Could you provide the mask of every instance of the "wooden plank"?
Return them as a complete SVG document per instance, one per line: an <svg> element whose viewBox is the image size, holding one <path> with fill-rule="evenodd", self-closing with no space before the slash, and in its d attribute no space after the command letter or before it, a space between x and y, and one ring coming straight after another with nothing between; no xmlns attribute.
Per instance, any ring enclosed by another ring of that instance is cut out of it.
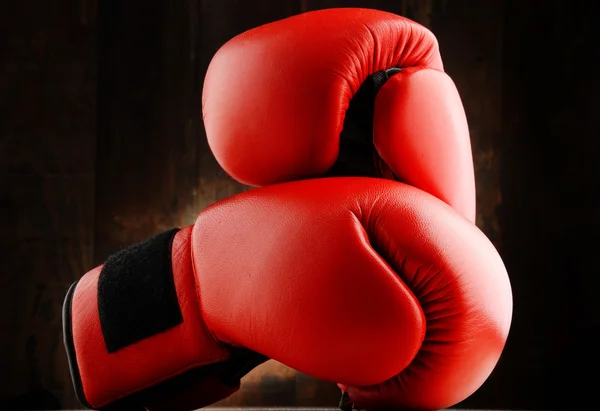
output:
<svg viewBox="0 0 600 411"><path fill-rule="evenodd" d="M200 108L203 74L200 68L199 1L173 2L159 0L125 2L109 2L100 3L101 34L99 84L99 122L96 253L96 262L101 262L111 253L122 247L174 226L184 226L192 223L203 203L199 186L198 165L200 141L204 139Z"/></svg>
<svg viewBox="0 0 600 411"><path fill-rule="evenodd" d="M14 407L19 406L40 409L57 405L57 400L69 408L80 406L73 401L72 388L62 342L61 327L61 306L67 287L92 266L94 185L95 103L95 13L92 0L60 1L51 3L7 0L0 4L0 48L4 52L0 68L0 210L0 287L2 291L0 325L0 366L3 376L0 386L0 408L5 399Z"/></svg>
<svg viewBox="0 0 600 411"><path fill-rule="evenodd" d="M595 67L599 53L594 34L597 29L596 14L579 3L507 0L504 44L503 113L504 129L500 145L503 154L502 183L503 205L500 215L503 234L503 256L511 277L515 300L515 315L498 389L505 397L499 405L513 408L564 409L590 408L596 401L596 378L581 378L598 362L597 343L591 336L600 325L597 295L600 279L594 261L599 244L598 215L599 210L597 156L599 149L597 111L600 86Z"/></svg>
<svg viewBox="0 0 600 411"><path fill-rule="evenodd" d="M331 8L346 7L366 8L386 11L407 17L428 27L430 26L430 17L435 3L441 0L347 0L343 1L337 0L301 0L302 11L307 11Z"/></svg>
<svg viewBox="0 0 600 411"><path fill-rule="evenodd" d="M95 261L100 264L107 256L121 248L179 224L186 208L193 204L193 185L188 183L196 178L196 166L195 139L185 134L186 114L182 107L187 96L181 93L180 77L185 77L185 56L174 56L170 53L185 50L183 45L174 49L167 47L179 26L170 20L168 2L158 0L140 1L125 2L109 1L99 3L100 44L99 48L98 139Z"/></svg>

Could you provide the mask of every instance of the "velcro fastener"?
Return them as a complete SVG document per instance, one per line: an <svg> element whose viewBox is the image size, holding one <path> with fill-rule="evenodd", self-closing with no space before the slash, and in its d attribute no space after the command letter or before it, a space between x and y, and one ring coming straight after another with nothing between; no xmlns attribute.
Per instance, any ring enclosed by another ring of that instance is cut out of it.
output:
<svg viewBox="0 0 600 411"><path fill-rule="evenodd" d="M98 307L102 332L108 352L111 353L176 326L183 321L174 282L171 258L172 241L179 229L172 229L140 243L130 246L108 258L102 268L98 281Z"/></svg>

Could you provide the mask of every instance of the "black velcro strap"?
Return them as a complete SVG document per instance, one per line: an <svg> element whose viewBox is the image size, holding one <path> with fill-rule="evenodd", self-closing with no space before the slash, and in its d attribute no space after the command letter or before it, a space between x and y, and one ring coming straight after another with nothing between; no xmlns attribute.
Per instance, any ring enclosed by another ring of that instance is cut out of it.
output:
<svg viewBox="0 0 600 411"><path fill-rule="evenodd" d="M179 229L171 229L145 241L131 246L109 257L103 266L98 281L98 305L101 327L108 352L111 353L180 324L183 320L174 283L171 259L172 241Z"/></svg>

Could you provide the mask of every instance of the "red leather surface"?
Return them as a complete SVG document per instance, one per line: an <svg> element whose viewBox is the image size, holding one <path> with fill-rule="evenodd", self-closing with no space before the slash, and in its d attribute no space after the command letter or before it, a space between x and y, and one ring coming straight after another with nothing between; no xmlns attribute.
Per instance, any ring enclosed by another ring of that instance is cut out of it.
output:
<svg viewBox="0 0 600 411"><path fill-rule="evenodd" d="M379 155L401 181L419 188L443 200L468 219L475 223L475 184L472 155L467 120L459 94L452 80L444 73L437 70L411 66L390 78L380 90L376 98L374 118L374 143Z"/></svg>
<svg viewBox="0 0 600 411"><path fill-rule="evenodd" d="M209 207L199 216L193 232L194 265L200 286L200 301L206 323L219 340L245 346L313 376L346 384L352 400L359 406L369 409L407 407L431 409L452 405L469 395L483 383L497 362L507 338L512 314L512 297L507 273L498 253L479 229L440 200L416 188L390 180L362 178L327 178L282 184L249 191Z"/></svg>
<svg viewBox="0 0 600 411"><path fill-rule="evenodd" d="M107 351L102 335L98 311L97 286L101 266L94 269L83 276L76 287L72 303L72 326L74 347L86 399L93 407L97 408L170 378L194 367L227 359L227 352L217 344L203 324L200 313L191 263L190 236L192 229L188 227L178 232L173 241L172 259L175 285L184 321L179 325L166 331L110 354Z"/></svg>
<svg viewBox="0 0 600 411"><path fill-rule="evenodd" d="M265 25L246 32L227 42L212 59L205 80L203 94L203 117L210 147L221 166L233 177L246 184L257 186L318 176L326 172L335 162L339 149L339 137L350 100L367 77L373 73L393 67L426 67L443 70L437 42L433 34L421 25L400 16L376 10L344 8L310 12Z"/></svg>

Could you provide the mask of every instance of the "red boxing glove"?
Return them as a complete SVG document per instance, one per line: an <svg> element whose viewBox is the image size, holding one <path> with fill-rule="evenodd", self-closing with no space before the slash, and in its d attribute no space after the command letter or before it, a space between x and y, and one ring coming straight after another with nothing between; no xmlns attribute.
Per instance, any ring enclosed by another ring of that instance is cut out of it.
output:
<svg viewBox="0 0 600 411"><path fill-rule="evenodd" d="M237 389L240 377L268 357L319 378L344 383L356 405L409 405L427 408L448 405L465 397L485 381L503 349L511 318L510 286L502 261L491 243L476 227L439 200L418 189L390 180L363 178L327 178L286 183L252 190L219 202L202 212L193 226L168 232L113 255L105 264L84 275L68 292L64 312L65 342L79 399L87 406L99 409L153 409L192 410L226 397Z"/></svg>
<svg viewBox="0 0 600 411"><path fill-rule="evenodd" d="M362 9L330 9L307 13L259 27L237 36L222 47L211 62L204 85L203 112L210 147L222 167L233 177L246 184L257 186L313 177L348 175L379 177L401 181L426 191L451 206L470 222L475 222L475 181L467 121L458 93L451 79L444 73L436 39L430 31L414 22L386 12ZM481 254L481 269L466 277L460 274L447 284L460 288L464 282L483 287L488 299L478 301L491 311L475 314L466 306L459 311L471 322L457 323L454 315L440 316L425 306L445 307L446 296L432 293L426 303L417 296L426 318L426 335L420 350L397 376L372 386L340 385L354 406L371 409L434 409L448 407L466 398L482 384L495 366L506 340L512 312L512 299L506 273L492 280L486 265L500 263L496 251ZM474 243L452 251L452 259L468 261L486 239L466 236ZM413 234L428 238L449 235L444 227L424 225ZM472 338L471 332L477 333L493 324L495 338ZM487 285L500 277L505 281L496 296ZM397 270L402 280L406 278L405 266ZM462 236L461 228L453 236Z"/></svg>
<svg viewBox="0 0 600 411"><path fill-rule="evenodd" d="M243 183L256 186L327 175L354 175L392 178L417 187L441 199L471 221L475 221L475 190L472 157L467 123L461 100L451 79L444 73L437 42L433 34L421 25L400 16L376 10L343 8L310 12L252 29L230 40L216 54L210 64L204 84L203 113L209 144L220 165L233 177Z"/></svg>

